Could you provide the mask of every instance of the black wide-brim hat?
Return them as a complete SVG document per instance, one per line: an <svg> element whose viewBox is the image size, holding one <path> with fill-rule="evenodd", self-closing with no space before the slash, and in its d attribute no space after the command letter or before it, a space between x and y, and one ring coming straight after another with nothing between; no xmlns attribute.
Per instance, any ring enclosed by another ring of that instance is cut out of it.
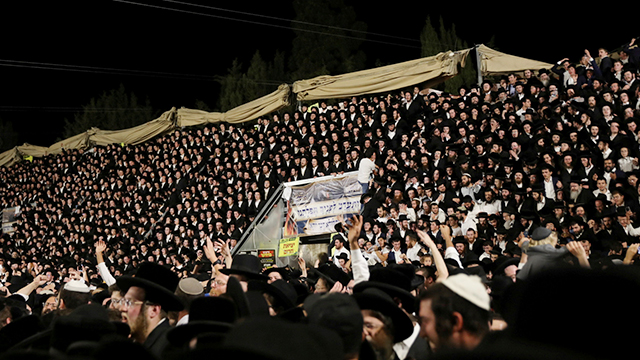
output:
<svg viewBox="0 0 640 360"><path fill-rule="evenodd" d="M414 327L412 322L408 315L396 304L391 297L382 290L377 288L369 288L352 295L358 304L361 310L373 310L381 313L392 320L394 331L394 343L400 342L411 336L414 330Z"/></svg>
<svg viewBox="0 0 640 360"><path fill-rule="evenodd" d="M35 315L28 315L19 318L11 322L0 329L0 353L2 353L18 343L37 334L44 329L39 317Z"/></svg>
<svg viewBox="0 0 640 360"><path fill-rule="evenodd" d="M292 360L303 358L307 360L340 359L344 357L342 339L337 333L316 325L295 323L276 317L267 316L249 319L237 324L225 337L221 351L216 351L216 355L226 358ZM230 349L228 355L223 352Z"/></svg>
<svg viewBox="0 0 640 360"><path fill-rule="evenodd" d="M248 283L248 291L258 291L269 294L277 298L286 310L290 309L296 306L297 294L293 286L283 280L277 280L270 284L258 281L252 281Z"/></svg>
<svg viewBox="0 0 640 360"><path fill-rule="evenodd" d="M174 294L179 282L179 277L174 272L167 268L158 264L149 262L143 262L140 266L134 276L121 276L116 281L123 294L132 286L143 288L145 291L145 300L161 305L164 310L169 311L180 311L184 309L184 303Z"/></svg>
<svg viewBox="0 0 640 360"><path fill-rule="evenodd" d="M237 318L236 314L237 310L235 303L227 297L200 297L193 300L191 304L188 323L183 325L177 326L167 332L167 339L173 346L182 347L195 337L205 334L225 334L232 328L234 323Z"/></svg>
<svg viewBox="0 0 640 360"><path fill-rule="evenodd" d="M410 292L414 285L413 280L408 278L401 270L387 267L380 268L375 268L370 270L370 277L368 281L358 283L353 290L355 292L361 292L368 288L377 288L382 290L393 298L397 298L402 302L402 306L407 312L412 313L415 311L416 299ZM422 283L424 283L424 278L422 278Z"/></svg>
<svg viewBox="0 0 640 360"><path fill-rule="evenodd" d="M284 280L288 280L290 278L290 274L291 270L287 267L274 267L276 266L265 269L262 273L263 275L267 276L271 273L273 272L277 272L281 275Z"/></svg>
<svg viewBox="0 0 640 360"><path fill-rule="evenodd" d="M259 258L256 256L248 254L242 254L234 257L232 263L231 267L227 269L221 269L220 272L226 275L233 275L231 274L241 275L245 276L250 279L263 280L267 280L268 276L262 274L262 268L263 266Z"/></svg>
<svg viewBox="0 0 640 360"><path fill-rule="evenodd" d="M233 324L214 321L201 320L199 321L191 321L187 324L178 326L170 330L167 334L167 339L171 345L182 348L192 339L204 335L218 334L223 336L233 328Z"/></svg>
<svg viewBox="0 0 640 360"><path fill-rule="evenodd" d="M384 291L388 295L393 298L398 298L401 302L403 307L407 312L411 313L415 312L416 306L416 298L409 292L397 286L396 286L382 282L374 281L365 281L361 282L354 286L353 290L354 294L356 293L360 293L367 289L374 288Z"/></svg>
<svg viewBox="0 0 640 360"><path fill-rule="evenodd" d="M521 262L519 258L514 258L502 257L504 258L499 258L495 263L494 261L495 268L493 271L493 275L495 276L500 275L504 275L504 272L506 268L512 265L519 266L517 265Z"/></svg>

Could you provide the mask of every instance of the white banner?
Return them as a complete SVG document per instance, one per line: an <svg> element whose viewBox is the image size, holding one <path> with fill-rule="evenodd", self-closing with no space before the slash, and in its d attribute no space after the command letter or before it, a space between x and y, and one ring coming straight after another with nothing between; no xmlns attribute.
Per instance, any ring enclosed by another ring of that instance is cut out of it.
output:
<svg viewBox="0 0 640 360"><path fill-rule="evenodd" d="M335 232L335 226L338 222L337 217L328 217L328 218L308 220L305 222L301 232L305 235L317 235Z"/></svg>
<svg viewBox="0 0 640 360"><path fill-rule="evenodd" d="M308 203L304 205L294 206L292 208L293 212L292 213L295 221L300 221L344 214L351 214L360 212L362 205L360 201L360 197L349 197L347 198L343 198L332 200Z"/></svg>
<svg viewBox="0 0 640 360"><path fill-rule="evenodd" d="M14 232L13 225L16 221L16 219L21 213L20 206L15 207L7 208L2 211L2 232L8 234Z"/></svg>

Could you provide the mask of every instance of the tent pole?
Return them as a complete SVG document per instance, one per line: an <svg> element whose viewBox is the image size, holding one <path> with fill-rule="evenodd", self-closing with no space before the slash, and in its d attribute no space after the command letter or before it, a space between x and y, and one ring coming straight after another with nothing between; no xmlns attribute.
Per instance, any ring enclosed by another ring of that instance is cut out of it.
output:
<svg viewBox="0 0 640 360"><path fill-rule="evenodd" d="M476 45L475 48L476 59L477 69L478 82L478 86L481 86L483 81L482 71L481 56L481 55L479 51L479 46L481 45Z"/></svg>

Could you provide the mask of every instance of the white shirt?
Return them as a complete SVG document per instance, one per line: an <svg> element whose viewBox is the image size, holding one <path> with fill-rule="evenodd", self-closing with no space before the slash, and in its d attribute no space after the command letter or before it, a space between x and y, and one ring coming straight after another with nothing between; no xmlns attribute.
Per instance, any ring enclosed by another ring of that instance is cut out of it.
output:
<svg viewBox="0 0 640 360"><path fill-rule="evenodd" d="M334 264L340 268L342 268L339 263L338 255L342 254L343 253L347 254L347 256L350 256L350 251L348 250L343 246L341 249L334 248L333 258Z"/></svg>
<svg viewBox="0 0 640 360"><path fill-rule="evenodd" d="M361 183L368 183L371 175L375 169L375 164L371 159L367 158L363 158L360 162L360 164L358 170L358 181Z"/></svg>
<svg viewBox="0 0 640 360"><path fill-rule="evenodd" d="M357 284L361 282L369 280L369 275L370 275L367 261L362 254L360 248L355 250L351 250L351 260L352 258L351 266L353 274L354 279L354 283Z"/></svg>
<svg viewBox="0 0 640 360"><path fill-rule="evenodd" d="M179 326L188 324L189 320L189 314L187 314L181 318L180 319L176 324L176 326Z"/></svg>
<svg viewBox="0 0 640 360"><path fill-rule="evenodd" d="M97 265L98 272L107 286L110 286L116 283L116 279L111 275L105 263L103 262L102 262Z"/></svg>
<svg viewBox="0 0 640 360"><path fill-rule="evenodd" d="M552 178L550 178L549 181L544 180L543 182L545 191L545 195L546 197L551 199L556 200L556 196L554 188L554 186Z"/></svg>
<svg viewBox="0 0 640 360"><path fill-rule="evenodd" d="M467 232L467 230L472 229L477 231L477 227L476 223L474 219L467 215L467 216L466 220L462 223L461 228L461 232L462 234L466 234Z"/></svg>
<svg viewBox="0 0 640 360"><path fill-rule="evenodd" d="M415 324L412 335L406 339L401 342L395 343L393 346L394 351L400 360L404 360L407 356L410 349L420 332L420 324Z"/></svg>
<svg viewBox="0 0 640 360"><path fill-rule="evenodd" d="M421 245L417 243L412 247L407 249L406 254L407 258L411 261L419 261L420 259L419 255L418 254L421 249Z"/></svg>
<svg viewBox="0 0 640 360"><path fill-rule="evenodd" d="M460 260L460 256L458 252L455 248L456 247L447 247L445 251L445 254L444 259L454 259L457 263L460 268L463 268L462 264Z"/></svg>
<svg viewBox="0 0 640 360"><path fill-rule="evenodd" d="M607 188L606 192L602 192L598 189L597 189L593 191L594 196L596 197L600 194L604 194L609 202L611 199L611 193Z"/></svg>

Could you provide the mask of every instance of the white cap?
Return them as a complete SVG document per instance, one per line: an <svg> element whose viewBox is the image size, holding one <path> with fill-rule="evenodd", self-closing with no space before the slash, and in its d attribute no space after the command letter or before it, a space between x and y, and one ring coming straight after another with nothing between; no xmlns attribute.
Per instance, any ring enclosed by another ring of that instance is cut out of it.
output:
<svg viewBox="0 0 640 360"><path fill-rule="evenodd" d="M65 290L70 291L81 293L88 293L90 292L90 288L82 281L78 280L72 280L68 282L67 282L64 287Z"/></svg>
<svg viewBox="0 0 640 360"><path fill-rule="evenodd" d="M488 293L479 276L475 275L457 274L448 277L441 283L458 295L484 310L490 311L490 298Z"/></svg>

